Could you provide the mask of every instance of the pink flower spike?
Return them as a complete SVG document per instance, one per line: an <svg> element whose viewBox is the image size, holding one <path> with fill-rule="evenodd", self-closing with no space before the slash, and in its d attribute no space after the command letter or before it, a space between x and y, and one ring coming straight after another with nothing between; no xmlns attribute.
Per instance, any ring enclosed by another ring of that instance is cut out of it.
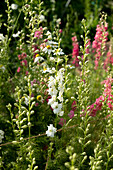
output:
<svg viewBox="0 0 113 170"><path fill-rule="evenodd" d="M62 127L65 123L66 125L66 119L61 118L59 123L57 124L60 124Z"/></svg>
<svg viewBox="0 0 113 170"><path fill-rule="evenodd" d="M71 120L74 116L74 111L72 109L68 115L70 118Z"/></svg>

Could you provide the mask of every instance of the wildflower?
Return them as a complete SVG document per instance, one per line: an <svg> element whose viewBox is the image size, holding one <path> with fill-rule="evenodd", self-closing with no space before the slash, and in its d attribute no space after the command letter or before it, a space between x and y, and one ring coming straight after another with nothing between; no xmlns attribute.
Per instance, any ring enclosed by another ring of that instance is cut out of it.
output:
<svg viewBox="0 0 113 170"><path fill-rule="evenodd" d="M96 34L94 38L95 39L92 44L92 48L94 49L93 52L96 52L95 57L95 69L99 68L98 67L98 65L101 55L102 57L102 50L105 51L106 47L106 45L108 33L106 30L107 30L107 23L105 22L106 23L101 22L100 25L97 25L96 32Z"/></svg>
<svg viewBox="0 0 113 170"><path fill-rule="evenodd" d="M39 56L39 54L37 54L34 60L34 63L36 63L44 60L44 58Z"/></svg>
<svg viewBox="0 0 113 170"><path fill-rule="evenodd" d="M23 60L20 62L22 66L27 66L27 60Z"/></svg>
<svg viewBox="0 0 113 170"><path fill-rule="evenodd" d="M34 37L37 37L39 39L43 37L43 28L41 26L38 31L37 29L36 33L35 31Z"/></svg>
<svg viewBox="0 0 113 170"><path fill-rule="evenodd" d="M0 143L2 143L2 139L4 138L4 131L0 130Z"/></svg>
<svg viewBox="0 0 113 170"><path fill-rule="evenodd" d="M24 103L28 106L29 102L29 99L27 97L23 96L22 99L24 99Z"/></svg>
<svg viewBox="0 0 113 170"><path fill-rule="evenodd" d="M65 123L66 125L66 119L62 118L61 118L59 123L57 124L60 124L62 127Z"/></svg>
<svg viewBox="0 0 113 170"><path fill-rule="evenodd" d="M5 71L5 67L2 65L0 65L0 69L4 72Z"/></svg>
<svg viewBox="0 0 113 170"><path fill-rule="evenodd" d="M60 48L53 50L54 55L64 55L64 53L61 48Z"/></svg>
<svg viewBox="0 0 113 170"><path fill-rule="evenodd" d="M50 137L54 137L54 133L55 134L57 129L54 127L53 128L53 124L50 124L50 126L48 126L48 130L46 132L47 136Z"/></svg>
<svg viewBox="0 0 113 170"><path fill-rule="evenodd" d="M71 106L71 108L74 112L76 108L76 101L74 100Z"/></svg>
<svg viewBox="0 0 113 170"><path fill-rule="evenodd" d="M27 70L25 74L28 75L29 72Z"/></svg>
<svg viewBox="0 0 113 170"><path fill-rule="evenodd" d="M37 107L39 104L40 103L36 103L35 106Z"/></svg>
<svg viewBox="0 0 113 170"><path fill-rule="evenodd" d="M41 94L40 96L39 94L37 97L37 100L41 100L42 98Z"/></svg>
<svg viewBox="0 0 113 170"><path fill-rule="evenodd" d="M72 58L74 58L73 62L72 63L73 65L74 63L77 68L79 66L78 61L79 63L79 59L77 57L79 54L79 45L77 41L77 37L75 36L73 37L72 38L72 43L73 41L72 45L73 45Z"/></svg>
<svg viewBox="0 0 113 170"><path fill-rule="evenodd" d="M72 69L76 67L69 64L67 64L66 67Z"/></svg>
<svg viewBox="0 0 113 170"><path fill-rule="evenodd" d="M52 46L51 45L47 45L42 51L49 54L50 55L52 51Z"/></svg>
<svg viewBox="0 0 113 170"><path fill-rule="evenodd" d="M72 109L68 115L70 118L71 120L74 116L74 111Z"/></svg>
<svg viewBox="0 0 113 170"><path fill-rule="evenodd" d="M60 111L59 114L59 116L63 116L64 115L64 111Z"/></svg>
<svg viewBox="0 0 113 170"><path fill-rule="evenodd" d="M16 38L17 37L19 37L19 34L22 32L18 31L17 33L12 35L12 36Z"/></svg>
<svg viewBox="0 0 113 170"><path fill-rule="evenodd" d="M53 96L51 95L57 95L58 91L54 86L53 87L48 89L48 90L49 95Z"/></svg>
<svg viewBox="0 0 113 170"><path fill-rule="evenodd" d="M56 70L53 68L52 67L52 71L49 67L45 67L44 65L42 73L47 73L45 72L52 73Z"/></svg>
<svg viewBox="0 0 113 170"><path fill-rule="evenodd" d="M63 91L59 91L59 96L57 97L61 103L62 101L63 103ZM63 86L63 88L64 88L64 87Z"/></svg>
<svg viewBox="0 0 113 170"><path fill-rule="evenodd" d="M14 10L16 10L18 7L18 5L16 4L11 4L11 8Z"/></svg>
<svg viewBox="0 0 113 170"><path fill-rule="evenodd" d="M23 59L22 60L26 58L27 56L27 54L26 53L22 53L21 56L19 53L18 58L19 60Z"/></svg>
<svg viewBox="0 0 113 170"><path fill-rule="evenodd" d="M57 42L53 41L47 41L46 46L46 47L42 49L42 51L49 54L49 55L57 48L58 44Z"/></svg>
<svg viewBox="0 0 113 170"><path fill-rule="evenodd" d="M59 64L63 62L63 59L62 59L58 57L57 60L58 65Z"/></svg>
<svg viewBox="0 0 113 170"><path fill-rule="evenodd" d="M5 37L4 38L3 34L0 33L0 40L3 41L4 41Z"/></svg>
<svg viewBox="0 0 113 170"><path fill-rule="evenodd" d="M40 15L39 18L41 21L45 21L45 16L44 15Z"/></svg>
<svg viewBox="0 0 113 170"><path fill-rule="evenodd" d="M62 29L61 30L60 28L59 33L62 33Z"/></svg>
<svg viewBox="0 0 113 170"><path fill-rule="evenodd" d="M54 114L60 114L62 108L62 104L60 103L59 105L58 102L54 102L51 106L53 110ZM62 117L62 114L61 115Z"/></svg>
<svg viewBox="0 0 113 170"><path fill-rule="evenodd" d="M56 95L51 95L53 96L49 99L48 100L48 104L51 105L56 101Z"/></svg>
<svg viewBox="0 0 113 170"><path fill-rule="evenodd" d="M47 31L47 33L45 35L49 36L46 38L49 40L53 39L52 38L52 36L51 32Z"/></svg>
<svg viewBox="0 0 113 170"><path fill-rule="evenodd" d="M17 72L19 73L21 69L22 68L18 67Z"/></svg>

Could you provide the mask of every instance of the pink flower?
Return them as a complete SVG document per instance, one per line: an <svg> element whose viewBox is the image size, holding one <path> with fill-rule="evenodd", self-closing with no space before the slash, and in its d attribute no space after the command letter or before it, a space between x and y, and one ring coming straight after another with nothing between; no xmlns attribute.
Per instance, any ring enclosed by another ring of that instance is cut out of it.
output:
<svg viewBox="0 0 113 170"><path fill-rule="evenodd" d="M32 92L31 97L34 97L34 94Z"/></svg>
<svg viewBox="0 0 113 170"><path fill-rule="evenodd" d="M17 72L19 73L21 69L22 68L18 67Z"/></svg>
<svg viewBox="0 0 113 170"><path fill-rule="evenodd" d="M19 54L18 56L19 60L24 59L28 56L27 55L26 53L22 53L21 55Z"/></svg>
<svg viewBox="0 0 113 170"><path fill-rule="evenodd" d="M71 106L71 108L74 112L76 108L76 101L74 100Z"/></svg>
<svg viewBox="0 0 113 170"><path fill-rule="evenodd" d="M74 58L73 62L72 63L73 65L74 63L77 68L79 65L79 59L77 57L79 54L79 45L77 41L77 37L75 35L73 38L72 36L72 40L73 44L72 42L73 47L72 54L72 58Z"/></svg>
<svg viewBox="0 0 113 170"><path fill-rule="evenodd" d="M27 60L22 60L21 63L22 66L27 66Z"/></svg>
<svg viewBox="0 0 113 170"><path fill-rule="evenodd" d="M36 103L35 106L37 107L39 104L40 103Z"/></svg>
<svg viewBox="0 0 113 170"><path fill-rule="evenodd" d="M39 39L43 37L43 28L41 26L38 31L37 29L36 33L35 31L34 37L37 37Z"/></svg>
<svg viewBox="0 0 113 170"><path fill-rule="evenodd" d="M61 30L60 28L59 33L62 33L62 29Z"/></svg>
<svg viewBox="0 0 113 170"><path fill-rule="evenodd" d="M71 120L74 116L74 111L72 109L68 115L70 118Z"/></svg>
<svg viewBox="0 0 113 170"><path fill-rule="evenodd" d="M26 71L26 75L28 75L28 73L30 72Z"/></svg>
<svg viewBox="0 0 113 170"><path fill-rule="evenodd" d="M61 118L59 123L57 124L60 124L62 127L65 123L66 125L66 119Z"/></svg>
<svg viewBox="0 0 113 170"><path fill-rule="evenodd" d="M99 68L98 67L98 63L100 59L100 58L102 55L102 49L100 48L104 47L103 50L106 50L106 43L108 34L107 29L107 25L109 24L105 23L102 23L101 21L100 25L97 25L96 32L96 34L94 38L95 39L92 44L92 48L94 49L93 52L95 51L95 69Z"/></svg>

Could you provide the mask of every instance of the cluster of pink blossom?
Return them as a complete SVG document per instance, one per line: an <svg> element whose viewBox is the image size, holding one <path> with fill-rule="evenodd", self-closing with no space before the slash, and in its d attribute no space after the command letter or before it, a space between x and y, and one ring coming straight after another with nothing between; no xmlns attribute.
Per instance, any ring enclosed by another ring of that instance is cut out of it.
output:
<svg viewBox="0 0 113 170"><path fill-rule="evenodd" d="M21 67L18 67L17 72L19 73L20 72L22 67L28 67L27 66L27 60L25 58L27 57L26 53L22 52L24 53L18 55L18 59L20 60L20 65ZM28 71L26 71L26 76L28 73Z"/></svg>
<svg viewBox="0 0 113 170"><path fill-rule="evenodd" d="M34 37L38 37L36 38L41 39L43 38L43 28L41 27L40 26L39 30L36 31L34 35Z"/></svg>
<svg viewBox="0 0 113 170"><path fill-rule="evenodd" d="M113 79L111 78L107 78L107 80L105 80L101 83L104 84L105 89L104 90L103 95L96 99L96 102L89 106L88 107L89 115L92 116L96 116L97 111L101 110L102 108L103 103L106 99L106 103L111 110L113 110L113 95L111 94L112 90L112 85L111 84L113 83Z"/></svg>
<svg viewBox="0 0 113 170"><path fill-rule="evenodd" d="M108 53L107 51L107 56L104 62L104 68L106 71L110 63L113 67L113 53L111 52L111 48L110 46Z"/></svg>
<svg viewBox="0 0 113 170"><path fill-rule="evenodd" d="M74 116L74 113L76 109L76 101L73 101L72 105L71 106L71 110L68 115L71 120ZM66 125L66 119L62 118L60 118L60 121L59 123L62 127L65 123Z"/></svg>
<svg viewBox="0 0 113 170"><path fill-rule="evenodd" d="M96 34L94 38L95 39L92 44L92 48L94 49L93 52L96 52L95 57L95 69L99 68L98 67L98 65L101 55L102 57L102 48L105 49L106 49L106 43L108 34L107 29L108 25L106 22L105 24L101 23L100 25L97 25L96 32Z"/></svg>
<svg viewBox="0 0 113 170"><path fill-rule="evenodd" d="M79 43L78 45L77 37L75 35L73 38L72 36L72 40L73 44L72 42L73 47L72 56L73 60L72 64L75 64L76 67L80 66L79 65L79 59L77 57L79 54Z"/></svg>

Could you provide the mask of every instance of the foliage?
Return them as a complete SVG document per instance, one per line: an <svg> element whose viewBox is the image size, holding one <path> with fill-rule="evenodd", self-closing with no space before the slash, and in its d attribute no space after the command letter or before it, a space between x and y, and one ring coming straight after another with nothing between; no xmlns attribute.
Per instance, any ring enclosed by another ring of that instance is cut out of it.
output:
<svg viewBox="0 0 113 170"><path fill-rule="evenodd" d="M53 0L44 2L35 0L30 0L20 1L16 0L12 1L6 0L3 4L4 9L1 9L0 22L1 31L0 36L0 168L6 170L12 169L33 170L38 169L42 170L61 169L79 170L90 169L94 170L99 169L104 169L108 170L113 168L112 162L113 154L112 144L113 112L113 80L112 76L113 72L113 46L112 33L107 22L107 15L103 12L99 12L106 7L106 3L101 1L92 1L88 0L82 1L61 1L63 2ZM7 8L5 16L3 11L1 11ZM66 7L61 11L62 5ZM111 21L110 15L108 21ZM106 42L110 39L109 44ZM86 19L82 19L83 15ZM94 33L90 33L93 29Z"/></svg>

